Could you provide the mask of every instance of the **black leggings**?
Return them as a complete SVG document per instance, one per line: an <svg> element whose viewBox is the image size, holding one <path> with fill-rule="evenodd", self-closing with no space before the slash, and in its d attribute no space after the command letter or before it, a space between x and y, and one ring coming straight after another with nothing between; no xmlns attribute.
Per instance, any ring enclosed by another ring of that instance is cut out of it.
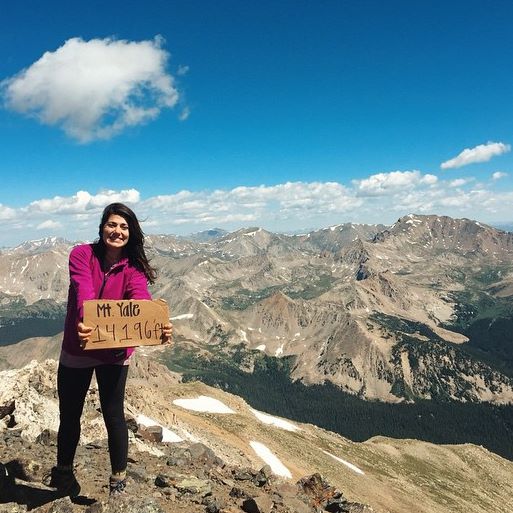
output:
<svg viewBox="0 0 513 513"><path fill-rule="evenodd" d="M101 408L108 435L108 442L112 473L121 472L126 469L128 452L128 432L124 414L124 395L128 369L128 365L101 365L89 368L72 368L59 364L58 373L58 387L60 418L58 436L57 465L72 465L79 440L81 427L80 422L86 395L89 388L93 372L95 370L98 386Z"/></svg>

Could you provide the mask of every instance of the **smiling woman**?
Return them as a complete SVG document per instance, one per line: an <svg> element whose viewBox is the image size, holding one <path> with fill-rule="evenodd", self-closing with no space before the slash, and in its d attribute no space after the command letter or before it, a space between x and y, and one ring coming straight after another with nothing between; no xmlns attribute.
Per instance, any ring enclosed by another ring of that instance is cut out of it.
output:
<svg viewBox="0 0 513 513"><path fill-rule="evenodd" d="M133 348L84 351L83 346L91 335L93 328L83 324L83 305L85 300L98 299L151 299L147 283L154 283L156 272L147 259L144 248L144 236L134 212L123 203L112 203L104 209L99 228L99 240L95 243L76 246L71 252L69 260L70 282L65 328L57 378L60 415L60 424L58 434L57 463L49 475L48 484L65 495L74 496L79 495L80 487L73 471L73 462L80 435L80 420L86 395L94 372L96 376L102 412L107 430L112 473L109 483L111 495L121 492L125 489L128 451L128 433L124 415L124 398L129 358L133 352ZM172 327L170 323L163 328L164 343L170 340Z"/></svg>
<svg viewBox="0 0 513 513"><path fill-rule="evenodd" d="M105 271L120 259L122 249L127 245L129 238L129 226L123 217L115 214L111 214L102 229L102 240L105 246L106 250L105 258L104 259Z"/></svg>
<svg viewBox="0 0 513 513"><path fill-rule="evenodd" d="M98 257L102 263L105 273L125 255L132 265L142 271L150 283L154 282L156 278L155 268L151 267L145 253L144 246L144 236L138 220L134 212L124 204L120 203L113 203L105 207L99 227L99 240L95 248Z"/></svg>

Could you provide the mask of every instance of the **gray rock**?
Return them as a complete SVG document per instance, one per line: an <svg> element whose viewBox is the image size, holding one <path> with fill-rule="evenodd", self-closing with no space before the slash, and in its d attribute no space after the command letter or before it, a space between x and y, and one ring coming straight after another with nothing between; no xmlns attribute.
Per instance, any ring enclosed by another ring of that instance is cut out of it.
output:
<svg viewBox="0 0 513 513"><path fill-rule="evenodd" d="M251 471L242 469L238 469L233 472L233 475L234 479L241 481L249 481L254 479L255 478L255 474Z"/></svg>
<svg viewBox="0 0 513 513"><path fill-rule="evenodd" d="M35 442L45 446L55 446L57 443L57 432L47 429L45 429L37 436Z"/></svg>
<svg viewBox="0 0 513 513"><path fill-rule="evenodd" d="M146 482L150 480L150 479L147 472L145 468L141 466L131 466L127 471L127 475L132 478L135 482Z"/></svg>
<svg viewBox="0 0 513 513"><path fill-rule="evenodd" d="M155 485L160 488L164 488L169 487L173 485L173 480L168 476L164 474L158 474L155 480Z"/></svg>
<svg viewBox="0 0 513 513"><path fill-rule="evenodd" d="M26 513L28 510L26 506L25 505L21 505L14 502L12 502L8 503L0 504L1 512L4 513ZM33 512L37 512L37 510L32 510Z"/></svg>
<svg viewBox="0 0 513 513"><path fill-rule="evenodd" d="M113 499L106 502L96 503L88 507L85 511L85 513L164 513L164 512L155 500L150 498L139 498L129 495L124 496L117 496Z"/></svg>
<svg viewBox="0 0 513 513"><path fill-rule="evenodd" d="M131 432L136 433L138 432L139 427L135 418L131 416L127 416L125 420L126 420L127 427Z"/></svg>
<svg viewBox="0 0 513 513"><path fill-rule="evenodd" d="M273 474L270 466L268 465L263 466L260 470L252 480L252 481L256 486L261 487L265 485L271 481L271 478Z"/></svg>
<svg viewBox="0 0 513 513"><path fill-rule="evenodd" d="M201 443L196 443L191 445L186 449L185 454L189 454L191 459L194 463L201 464L206 467L210 468L214 466L224 466L224 462L221 458L217 457L213 450Z"/></svg>
<svg viewBox="0 0 513 513"><path fill-rule="evenodd" d="M212 494L212 489L210 481L206 480L200 479L194 476L190 476L175 482L173 486L182 493L197 494L203 497L207 496Z"/></svg>
<svg viewBox="0 0 513 513"><path fill-rule="evenodd" d="M247 499L251 498L244 490L238 487L233 487L230 491L229 495L234 498L240 498Z"/></svg>
<svg viewBox="0 0 513 513"><path fill-rule="evenodd" d="M73 504L68 497L55 500L47 511L49 513L74 513L74 509Z"/></svg>
<svg viewBox="0 0 513 513"><path fill-rule="evenodd" d="M347 513L348 511L347 506L348 502L344 498L338 497L340 498L332 498L327 500L324 505L324 509L330 513Z"/></svg>
<svg viewBox="0 0 513 513"><path fill-rule="evenodd" d="M148 441L152 442L156 442L158 443L162 442L163 436L163 430L161 426L150 426L148 427L143 427L139 428L138 432L138 436Z"/></svg>
<svg viewBox="0 0 513 513"><path fill-rule="evenodd" d="M208 496L204 498L203 497L202 504L206 506L205 512L208 513L219 513L221 509L225 508L225 503L221 500L213 496Z"/></svg>
<svg viewBox="0 0 513 513"><path fill-rule="evenodd" d="M242 509L247 513L270 513L273 507L273 502L268 495L260 495L255 497L247 499L243 502Z"/></svg>

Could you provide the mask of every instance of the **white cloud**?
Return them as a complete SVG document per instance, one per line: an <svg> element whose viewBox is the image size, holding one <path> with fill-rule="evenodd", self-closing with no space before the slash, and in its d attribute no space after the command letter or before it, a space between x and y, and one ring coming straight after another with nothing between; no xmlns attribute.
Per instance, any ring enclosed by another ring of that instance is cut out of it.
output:
<svg viewBox="0 0 513 513"><path fill-rule="evenodd" d="M63 46L52 52L47 52L36 62L16 75L3 81L2 88L6 106L11 110L34 117L44 124L60 126L67 135L83 143L98 139L107 139L121 132L128 127L145 123L157 117L162 109L172 107L177 103L179 96L172 77L165 70L168 53L161 48L163 39L157 36L154 40L137 42L109 39L93 39L87 42L78 37L67 40Z"/></svg>
<svg viewBox="0 0 513 513"><path fill-rule="evenodd" d="M272 186L242 186L229 190L200 191L196 192L184 191L170 195L161 195L142 202L141 207L150 213L157 211L166 215L161 226L181 224L204 224L208 222L212 225L244 223L270 223L291 218L305 218L312 215L336 214L351 211L362 203L351 191L342 185L334 182L320 183L289 182Z"/></svg>
<svg viewBox="0 0 513 513"><path fill-rule="evenodd" d="M62 223L52 220L47 220L37 225L36 229L40 230L53 229L59 229L63 227Z"/></svg>
<svg viewBox="0 0 513 513"><path fill-rule="evenodd" d="M190 116L190 108L187 106L185 106L182 110L179 115L179 119L180 121L184 121L188 119Z"/></svg>
<svg viewBox="0 0 513 513"><path fill-rule="evenodd" d="M398 192L410 189L420 185L433 185L437 183L438 179L435 175L429 174L422 175L419 171L416 170L412 171L396 171L385 173L379 173L362 180L352 180L360 196L373 196L392 195Z"/></svg>
<svg viewBox="0 0 513 513"><path fill-rule="evenodd" d="M14 218L16 216L16 212L15 209L0 204L0 220L6 220Z"/></svg>
<svg viewBox="0 0 513 513"><path fill-rule="evenodd" d="M499 171L492 173L492 180L494 180L495 181L508 176L508 174L504 172L500 172Z"/></svg>
<svg viewBox="0 0 513 513"><path fill-rule="evenodd" d="M177 70L177 74L178 76L182 76L186 75L189 71L189 66L185 65L180 65Z"/></svg>
<svg viewBox="0 0 513 513"><path fill-rule="evenodd" d="M92 195L86 191L78 191L75 196L67 197L55 196L54 198L37 200L28 205L27 210L32 213L36 212L56 214L82 214L90 210L100 210L108 204L113 202L136 203L139 201L139 192L133 188L128 190L123 190L118 192L110 190L100 192L95 195Z"/></svg>
<svg viewBox="0 0 513 513"><path fill-rule="evenodd" d="M479 145L473 148L468 148L464 150L456 157L442 163L440 167L443 169L450 169L457 168L474 163L485 162L489 161L492 157L504 154L511 150L511 145L502 143L489 142L486 144Z"/></svg>
<svg viewBox="0 0 513 513"><path fill-rule="evenodd" d="M476 183L473 178L463 178L450 181L440 181L433 175L423 174L419 171L381 173L356 181L350 187L336 182L290 182L273 185L243 186L227 189L193 191L183 190L176 193L145 198L136 189L100 191L96 193L80 191L73 195L39 199L18 208L0 204L0 217L3 229L0 233L0 246L19 243L23 240L40 237L43 229L69 240L92 240L96 235L101 211L106 204L116 201L127 203L134 208L140 220L144 220L143 229L149 233L185 234L214 227L234 230L244 226L258 226L274 231L292 231L324 227L344 222L391 223L396 217L410 213L441 214L456 217L467 217L487 222L513 220L513 191L506 186L508 182L504 180L500 191L494 190L493 180ZM471 187L461 187L472 182Z"/></svg>
<svg viewBox="0 0 513 513"><path fill-rule="evenodd" d="M473 180L474 182L474 178L457 178L459 179L455 179L449 182L449 186L452 187L460 187L467 184L472 182Z"/></svg>
<svg viewBox="0 0 513 513"><path fill-rule="evenodd" d="M435 175L429 174L425 174L421 179L419 183L421 184L432 185L436 184L438 181L438 177Z"/></svg>

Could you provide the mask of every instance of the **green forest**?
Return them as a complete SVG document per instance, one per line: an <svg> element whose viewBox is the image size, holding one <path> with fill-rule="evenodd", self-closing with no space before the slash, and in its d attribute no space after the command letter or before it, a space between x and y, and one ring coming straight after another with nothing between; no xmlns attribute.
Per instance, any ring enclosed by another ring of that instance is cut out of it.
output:
<svg viewBox="0 0 513 513"><path fill-rule="evenodd" d="M209 360L192 356L189 352L177 350L164 362L172 370L182 372L186 381L197 380L243 397L253 408L301 422L310 423L338 433L354 441L364 441L376 435L381 435L396 438L412 438L440 444L456 444L471 443L482 446L513 461L513 407L469 402L417 400L413 403L392 404L379 401L368 401L347 393L331 383L305 386L302 382L290 380L289 372L293 362L293 358L275 358L260 354L256 357L253 372L243 372L239 367L245 352L240 351L225 358L217 356Z"/></svg>

